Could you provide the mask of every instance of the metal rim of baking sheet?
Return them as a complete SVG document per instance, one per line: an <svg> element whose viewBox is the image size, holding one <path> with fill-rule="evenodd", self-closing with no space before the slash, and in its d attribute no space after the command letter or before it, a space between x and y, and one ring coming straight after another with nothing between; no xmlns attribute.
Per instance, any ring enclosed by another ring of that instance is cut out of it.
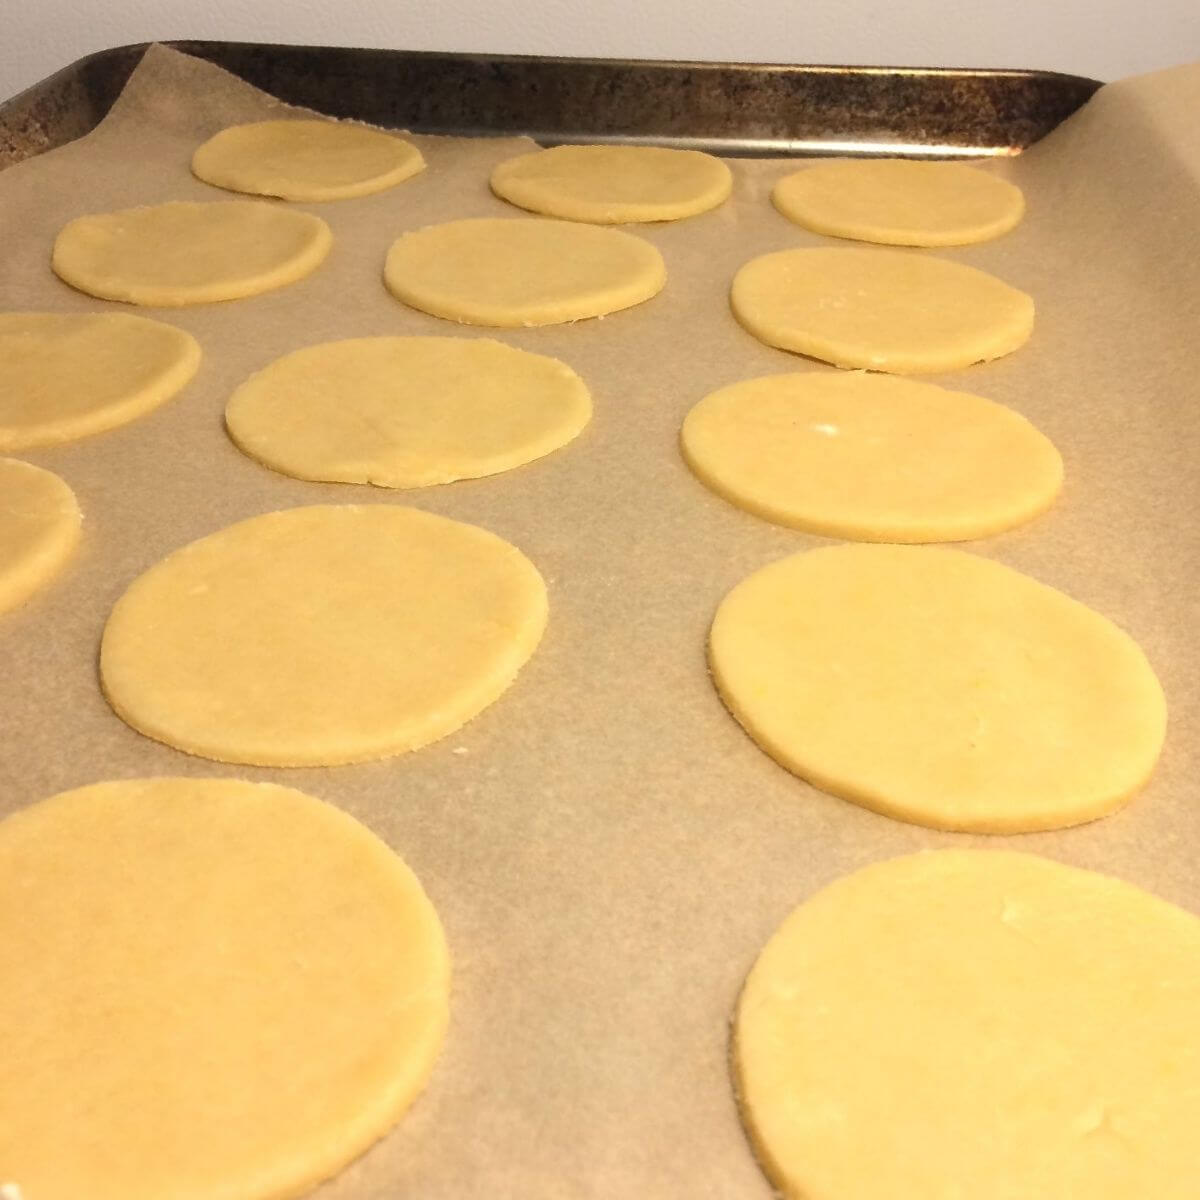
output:
<svg viewBox="0 0 1200 1200"><path fill-rule="evenodd" d="M182 40L163 44L217 64L281 100L335 116L418 133L476 136L527 135L546 145L574 142L644 143L705 150L729 156L896 155L912 157L990 157L1016 154L1042 137L1085 103L1101 84L1083 77L1039 70L870 67L586 59ZM106 49L80 59L0 105L0 168L76 139L95 127L111 107L150 43Z"/></svg>

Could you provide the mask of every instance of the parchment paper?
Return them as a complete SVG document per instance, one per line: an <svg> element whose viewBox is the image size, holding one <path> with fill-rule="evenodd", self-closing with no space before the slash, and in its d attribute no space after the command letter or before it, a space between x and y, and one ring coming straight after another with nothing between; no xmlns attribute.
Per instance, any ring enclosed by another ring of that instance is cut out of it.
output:
<svg viewBox="0 0 1200 1200"><path fill-rule="evenodd" d="M318 1192L322 1200L487 1197L768 1197L738 1122L727 1069L728 1020L746 970L784 915L823 884L866 863L925 847L1004 844L1120 876L1200 913L1196 603L1200 332L1200 69L1186 68L1105 87L1081 113L1020 159L992 165L1025 188L1029 215L1015 231L994 243L938 253L992 271L1037 300L1035 336L1012 357L934 379L1008 404L1030 417L1063 451L1068 481L1058 505L1026 528L970 546L1064 590L1117 622L1139 640L1162 679L1171 708L1167 747L1151 784L1121 813L1074 831L1006 838L953 836L895 822L811 789L770 761L726 714L705 673L705 638L716 604L748 572L822 540L770 525L723 502L691 477L676 449L683 414L709 390L758 373L830 369L758 344L729 315L726 290L738 265L764 251L825 241L791 225L769 206L770 186L798 163L735 160L733 200L699 218L633 230L662 249L670 281L656 300L598 321L516 332L461 328L404 308L381 285L385 249L404 230L460 216L518 214L488 192L491 165L529 147L521 140L417 139L430 164L425 174L377 196L310 207L334 229L331 258L308 280L255 299L182 309L141 311L192 331L206 354L197 378L176 400L121 430L22 456L63 476L86 513L82 548L62 577L19 610L0 616L0 814L90 781L151 775L236 776L291 784L343 807L381 835L417 871L443 918L455 963L452 1029L430 1085L396 1131ZM306 503L410 504L488 527L523 549L548 579L552 614L544 643L508 694L460 732L420 752L361 767L289 771L226 767L177 752L134 733L109 711L96 685L96 649L110 606L134 577L180 545L249 515ZM408 492L290 481L241 456L223 433L222 407L235 384L279 355L317 340L388 333L490 335L569 362L593 389L595 419L575 444L501 477ZM282 105L210 65L155 48L104 123L84 139L0 174L0 308L101 312L119 308L72 291L48 269L55 232L76 215L179 198L222 199L188 172L191 150L220 127L281 112Z"/></svg>

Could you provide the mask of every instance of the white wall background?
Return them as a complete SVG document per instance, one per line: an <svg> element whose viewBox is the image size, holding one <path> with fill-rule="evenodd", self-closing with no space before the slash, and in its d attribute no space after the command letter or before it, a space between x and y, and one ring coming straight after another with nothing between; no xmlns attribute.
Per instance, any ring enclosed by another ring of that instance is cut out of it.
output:
<svg viewBox="0 0 1200 1200"><path fill-rule="evenodd" d="M1200 0L908 0L666 0L339 0L0 0L0 98L5 98L88 53L127 42L189 38L579 56L915 66L1035 67L1110 79L1200 59Z"/></svg>

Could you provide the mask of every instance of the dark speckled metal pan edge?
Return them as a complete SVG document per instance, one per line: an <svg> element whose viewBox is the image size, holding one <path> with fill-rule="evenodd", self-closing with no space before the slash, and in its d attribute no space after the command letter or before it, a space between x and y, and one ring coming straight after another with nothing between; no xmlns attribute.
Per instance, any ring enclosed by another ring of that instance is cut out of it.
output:
<svg viewBox="0 0 1200 1200"><path fill-rule="evenodd" d="M814 154L998 155L1015 153L1039 139L1081 106L1100 85L1092 79L1041 71L763 65L545 58L178 40L169 46L216 63L280 99L329 114L422 133L469 135L527 134L546 144L568 141L636 141L699 148L727 154L795 155ZM0 167L83 136L104 117L147 47L139 43L86 56L0 106Z"/></svg>

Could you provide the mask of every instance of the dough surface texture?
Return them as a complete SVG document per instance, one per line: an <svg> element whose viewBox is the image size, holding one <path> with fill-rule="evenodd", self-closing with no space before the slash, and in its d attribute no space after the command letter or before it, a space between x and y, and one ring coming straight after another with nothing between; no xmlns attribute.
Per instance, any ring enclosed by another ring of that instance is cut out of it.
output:
<svg viewBox="0 0 1200 1200"><path fill-rule="evenodd" d="M898 819L947 830L1005 833L1062 828L1094 819L1115 810L1146 782L1161 751L1167 711L1161 686L1137 644L1110 621L1063 594L996 562L948 548L845 544L797 554L763 567L732 590L719 606L710 634L710 661L718 692L752 738L779 763L822 789Z"/></svg>
<svg viewBox="0 0 1200 1200"><path fill-rule="evenodd" d="M1024 197L1018 187L984 170L961 163L889 159L822 162L782 178L771 193L774 206L790 220L817 233L877 243L926 247L954 246L990 240L1011 230L1025 213Z"/></svg>
<svg viewBox="0 0 1200 1200"><path fill-rule="evenodd" d="M522 155L498 164L491 174L491 188L498 196L522 208L553 217L602 224L675 220L715 208L729 197L733 176L723 161L702 152L646 146L602 145L563 145Z"/></svg>
<svg viewBox="0 0 1200 1200"><path fill-rule="evenodd" d="M905 250L821 247L777 251L753 259L736 273L731 290L731 307L739 322L753 335L767 344L845 367L908 374L950 371L1006 355L1023 345L1033 331L1034 306L1030 296L975 268Z"/></svg>
<svg viewBox="0 0 1200 1200"><path fill-rule="evenodd" d="M593 227L586 224L540 218L476 218L435 225L404 234L390 247L385 266L385 281L390 291L405 304L439 317L468 324L501 327L539 326L596 317L644 302L658 293L667 281L662 256L651 243L623 231Z"/></svg>
<svg viewBox="0 0 1200 1200"><path fill-rule="evenodd" d="M80 217L68 223L57 236L52 257L53 270L69 285L92 296L140 305L172 307L249 297L293 283L312 273L327 256L333 239L328 226L318 217L263 200L226 200L211 202L175 202Z"/></svg>
<svg viewBox="0 0 1200 1200"><path fill-rule="evenodd" d="M318 344L284 356L250 378L235 391L226 408L226 427L241 449L273 469L298 478L403 487L418 487L496 474L551 453L575 437L590 419L591 401L585 385L571 369L557 360L515 349L492 340L445 337L377 337Z"/></svg>
<svg viewBox="0 0 1200 1200"><path fill-rule="evenodd" d="M186 545L136 579L114 606L102 638L99 669L105 694L117 714L139 732L193 754L221 761L276 766L336 765L375 759L418 748L458 728L498 698L535 650L547 618L546 588L536 569L516 548L486 530L406 507L377 506L310 506L250 518Z"/></svg>
<svg viewBox="0 0 1200 1200"><path fill-rule="evenodd" d="M395 1123L427 1082L443 1040L448 1019L449 957L438 917L412 871L372 832L332 806L289 788L235 780L158 778L102 783L59 794L0 821L0 1055L7 1083L0 1090L0 1169L28 1200L273 1200L300 1195L362 1153Z"/></svg>
<svg viewBox="0 0 1200 1200"><path fill-rule="evenodd" d="M1062 482L1062 460L1052 443L1021 415L989 400L922 382L861 372L818 371L745 380L711 393L690 410L680 436L685 460L705 484L729 501L765 519L826 536L868 541L913 542L953 541L987 536L1031 519L1052 504Z"/></svg>
<svg viewBox="0 0 1200 1200"><path fill-rule="evenodd" d="M1128 883L1026 854L986 850L930 851L869 866L828 886L792 912L768 943L748 976L735 1019L733 1059L742 1114L758 1158L772 1182L790 1200L1146 1200L1191 1200L1200 1170L1200 1036L1200 919Z"/></svg>
<svg viewBox="0 0 1200 1200"><path fill-rule="evenodd" d="M278 120L235 126L217 133L194 152L191 171L201 180L228 190L301 202L317 202L357 197L388 189L423 170L425 162L417 147L389 133L357 124L317 120Z"/></svg>
<svg viewBox="0 0 1200 1200"><path fill-rule="evenodd" d="M19 606L59 572L78 544L82 517L75 497L69 486L55 474L20 460L0 457L0 614Z"/></svg>
<svg viewBox="0 0 1200 1200"><path fill-rule="evenodd" d="M0 313L0 452L59 443L112 429L137 418L175 395L193 377L201 358L200 347L190 334L164 323L122 313L72 315L48 313Z"/></svg>

